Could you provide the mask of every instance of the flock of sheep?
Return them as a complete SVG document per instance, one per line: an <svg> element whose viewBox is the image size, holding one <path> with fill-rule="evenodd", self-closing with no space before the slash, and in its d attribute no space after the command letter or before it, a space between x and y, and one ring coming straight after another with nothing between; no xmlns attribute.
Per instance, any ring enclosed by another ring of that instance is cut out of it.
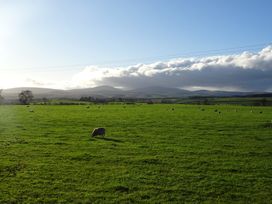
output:
<svg viewBox="0 0 272 204"><path fill-rule="evenodd" d="M223 113L217 109L215 109L214 112L217 112L219 114ZM205 111L205 109L203 108L201 108L201 111ZM260 114L264 113L262 112L264 111L259 111ZM249 111L252 113L255 111L251 110ZM238 110L236 109L233 111L238 112Z"/></svg>
<svg viewBox="0 0 272 204"><path fill-rule="evenodd" d="M106 129L102 127L98 127L100 128L94 128L91 134L92 137L101 136L103 136L104 137L106 133ZM220 113L222 112L217 109L216 109L213 111L219 114L222 114ZM29 108L29 113L30 112L34 112L34 111L32 108L31 110L29 105L26 107ZM200 108L201 111L205 111L205 109L204 108ZM262 112L264 111L259 111L260 114L264 113ZM91 107L89 106L85 107L88 109ZM176 109L172 108L170 109L173 111ZM238 112L237 108L236 110L235 108L235 112ZM253 110L249 111L252 113L253 113ZM97 107L100 108L100 106ZM125 109L125 106L124 107Z"/></svg>

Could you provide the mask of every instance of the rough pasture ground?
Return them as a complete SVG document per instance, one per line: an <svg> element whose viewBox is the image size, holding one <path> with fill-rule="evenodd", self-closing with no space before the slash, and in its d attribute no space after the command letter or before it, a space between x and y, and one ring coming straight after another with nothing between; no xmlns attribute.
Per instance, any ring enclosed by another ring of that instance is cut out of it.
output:
<svg viewBox="0 0 272 204"><path fill-rule="evenodd" d="M194 203L272 203L272 131L270 123L272 119L272 108L231 106L203 106L177 105L126 105L111 105L99 106L91 105L89 109L84 106L35 106L29 107L35 112L30 112L26 106L0 106L0 203L96 203L149 202L181 203L185 202ZM90 131L95 127L107 127L107 134L105 139L96 139L90 138ZM216 108L221 114L214 111Z"/></svg>

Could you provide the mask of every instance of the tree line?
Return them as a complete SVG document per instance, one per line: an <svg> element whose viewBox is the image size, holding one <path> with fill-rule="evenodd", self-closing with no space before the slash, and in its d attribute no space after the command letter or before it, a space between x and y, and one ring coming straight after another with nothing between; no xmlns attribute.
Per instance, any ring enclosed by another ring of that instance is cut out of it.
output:
<svg viewBox="0 0 272 204"><path fill-rule="evenodd" d="M240 97L242 98L222 97L226 100L222 100L222 98L210 97L211 98L205 97L193 97L181 99L182 98L132 98L112 97L106 98L90 96L86 97L82 97L78 100L79 99L74 99L74 101L85 102L90 102L96 104L119 103L131 104L138 103L155 104L153 103L169 104L173 104L177 103L184 104L212 105L219 104L238 104L242 105L263 106L272 106L272 100L264 97L262 98L251 97L247 99ZM34 96L31 90L22 90L18 95L18 99L19 103L23 105L27 105L33 102L37 103L41 101L41 104L50 104L50 100L46 98L38 99L34 100ZM0 104L6 103L8 102L4 100L3 91L4 90L0 89ZM61 101L57 104L64 105L71 105L77 103L72 102Z"/></svg>

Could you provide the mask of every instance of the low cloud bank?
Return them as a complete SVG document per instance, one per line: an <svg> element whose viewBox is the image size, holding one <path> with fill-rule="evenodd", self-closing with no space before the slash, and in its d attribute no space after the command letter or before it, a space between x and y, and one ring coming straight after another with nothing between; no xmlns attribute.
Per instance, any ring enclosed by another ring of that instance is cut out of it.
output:
<svg viewBox="0 0 272 204"><path fill-rule="evenodd" d="M244 52L240 54L215 56L196 58L185 58L175 59L163 62L159 62L148 64L140 64L126 67L106 68L94 66L89 66L73 76L71 80L55 82L46 80L42 82L34 78L28 77L23 84L25 86L32 86L68 89L79 88L84 88L105 85L130 89L153 86L157 86L172 87L193 90L201 89L214 90L239 91L268 91L272 92L272 46L269 46L256 53L250 52ZM1 81L3 85L9 85L6 77L0 76Z"/></svg>
<svg viewBox="0 0 272 204"><path fill-rule="evenodd" d="M72 87L90 87L102 85L107 85L111 86L128 88L128 89L145 87L150 86L158 86L175 87L195 90L196 89L225 90L256 91L272 91L272 46L269 46L257 53L245 52L239 54L231 55L215 56L196 58L176 59L165 62L158 62L150 64L140 64L123 68L104 68L93 66L86 67L84 70L74 76L70 85Z"/></svg>

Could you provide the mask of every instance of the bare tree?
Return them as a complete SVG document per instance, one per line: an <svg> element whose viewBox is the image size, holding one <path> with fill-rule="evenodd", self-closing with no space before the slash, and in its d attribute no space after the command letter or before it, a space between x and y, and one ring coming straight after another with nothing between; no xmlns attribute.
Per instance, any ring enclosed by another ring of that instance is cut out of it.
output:
<svg viewBox="0 0 272 204"><path fill-rule="evenodd" d="M18 95L20 103L24 105L29 104L30 104L30 103L33 99L34 97L32 91L28 90L24 90L26 91L23 91Z"/></svg>
<svg viewBox="0 0 272 204"><path fill-rule="evenodd" d="M267 104L267 99L266 98L262 98L260 102L261 107L262 106L266 106Z"/></svg>

